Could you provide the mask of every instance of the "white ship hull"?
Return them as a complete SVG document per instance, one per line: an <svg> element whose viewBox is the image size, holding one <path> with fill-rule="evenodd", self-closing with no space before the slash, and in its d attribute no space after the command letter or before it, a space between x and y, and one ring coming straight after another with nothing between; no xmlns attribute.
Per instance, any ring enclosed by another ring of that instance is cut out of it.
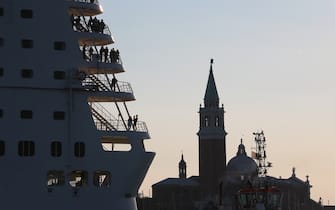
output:
<svg viewBox="0 0 335 210"><path fill-rule="evenodd" d="M114 85L111 81L117 74L125 71L119 55L115 60L111 54L105 57L98 51L103 47L113 48L114 39L106 25L97 30L88 21L102 12L100 4L95 0L54 0L50 1L40 0L0 0L0 25L2 29L0 35L0 158L0 193L1 209L15 210L28 209L49 210L72 209L90 210L94 209L105 210L137 210L135 199L139 188L156 153L145 151L143 140L150 138L144 122L130 121L137 126L129 124L127 120L132 116L125 103L136 100L129 83L117 81ZM128 146L129 150L117 149L119 145ZM91 47L93 52L88 52Z"/></svg>

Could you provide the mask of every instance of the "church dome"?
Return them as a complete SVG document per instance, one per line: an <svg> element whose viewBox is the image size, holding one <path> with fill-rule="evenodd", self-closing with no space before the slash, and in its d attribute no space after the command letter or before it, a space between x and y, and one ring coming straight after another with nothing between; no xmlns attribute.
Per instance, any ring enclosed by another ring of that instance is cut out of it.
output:
<svg viewBox="0 0 335 210"><path fill-rule="evenodd" d="M226 173L228 180L234 180L238 181L250 180L256 177L258 173L257 170L257 165L255 161L252 158L248 157L245 151L245 147L241 140L241 144L239 145L238 150L236 156L231 159L227 164Z"/></svg>

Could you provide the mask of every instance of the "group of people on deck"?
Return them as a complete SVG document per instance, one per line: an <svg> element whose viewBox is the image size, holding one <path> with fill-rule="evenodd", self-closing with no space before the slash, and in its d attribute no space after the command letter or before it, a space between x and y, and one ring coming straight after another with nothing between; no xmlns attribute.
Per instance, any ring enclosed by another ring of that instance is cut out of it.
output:
<svg viewBox="0 0 335 210"><path fill-rule="evenodd" d="M92 61L93 59L93 55L97 55L99 61L107 63L118 63L120 60L120 54L118 49L111 48L113 49L109 50L107 46L105 47L101 46L99 53L95 53L93 47L91 46L89 47L85 45L82 48L83 59L84 59L87 61Z"/></svg>
<svg viewBox="0 0 335 210"><path fill-rule="evenodd" d="M106 28L106 25L102 19L100 20L98 20L95 16L94 18L90 17L87 23L85 18L80 16L71 16L71 19L72 25L74 28L74 30L82 32L89 32L104 33L104 29Z"/></svg>
<svg viewBox="0 0 335 210"><path fill-rule="evenodd" d="M135 129L136 131L137 127L138 115L136 115L132 118L133 117L129 116L128 121L128 129L126 130L130 130L132 126L134 131Z"/></svg>

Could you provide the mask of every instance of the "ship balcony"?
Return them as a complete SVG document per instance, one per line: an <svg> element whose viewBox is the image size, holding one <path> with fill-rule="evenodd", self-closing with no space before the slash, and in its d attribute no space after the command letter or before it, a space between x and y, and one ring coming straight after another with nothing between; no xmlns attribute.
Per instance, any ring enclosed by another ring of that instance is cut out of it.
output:
<svg viewBox="0 0 335 210"><path fill-rule="evenodd" d="M86 52L87 51L83 51L83 58L85 61L85 63L79 67L80 71L84 72L87 74L113 74L120 73L125 71L121 58L118 56L114 58L112 56L104 57L103 59L103 56L97 53L92 53L94 54L88 53L88 56Z"/></svg>
<svg viewBox="0 0 335 210"><path fill-rule="evenodd" d="M71 15L78 16L92 16L101 14L103 11L102 7L101 6L97 0L68 0L69 2L69 12Z"/></svg>
<svg viewBox="0 0 335 210"><path fill-rule="evenodd" d="M112 44L114 43L114 39L108 27L103 21L104 20L98 20L95 16L95 18L90 17L89 20L86 18L82 16L71 16L72 26L73 24L73 29L77 34L80 47L81 46L87 45L92 46L100 46Z"/></svg>
<svg viewBox="0 0 335 210"><path fill-rule="evenodd" d="M106 139L114 137L125 136L125 137L129 135L133 136L137 136L138 138L145 139L149 139L150 137L147 127L145 122L139 121L135 122L133 121L129 122L129 118L126 123L126 120L122 116L122 114L118 114L118 118L112 115L108 110L98 103L89 103L95 125L98 131L100 131L102 136Z"/></svg>
<svg viewBox="0 0 335 210"><path fill-rule="evenodd" d="M115 81L114 83L112 78L111 80L107 75L95 75L91 74L86 76L86 77L82 82L82 86L85 90L90 92L88 100L90 102L111 102L130 101L135 100L135 99L130 83L119 81Z"/></svg>

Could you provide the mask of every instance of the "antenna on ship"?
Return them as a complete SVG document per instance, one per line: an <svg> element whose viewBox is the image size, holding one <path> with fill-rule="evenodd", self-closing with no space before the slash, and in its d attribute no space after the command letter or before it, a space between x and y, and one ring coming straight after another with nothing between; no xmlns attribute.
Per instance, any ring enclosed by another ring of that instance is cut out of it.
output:
<svg viewBox="0 0 335 210"><path fill-rule="evenodd" d="M272 163L266 161L266 138L263 131L259 132L256 132L252 134L255 136L256 149L255 153L253 150L252 153L252 158L256 160L258 168L258 173L259 177L264 177L267 175L268 169L268 168L272 167Z"/></svg>

